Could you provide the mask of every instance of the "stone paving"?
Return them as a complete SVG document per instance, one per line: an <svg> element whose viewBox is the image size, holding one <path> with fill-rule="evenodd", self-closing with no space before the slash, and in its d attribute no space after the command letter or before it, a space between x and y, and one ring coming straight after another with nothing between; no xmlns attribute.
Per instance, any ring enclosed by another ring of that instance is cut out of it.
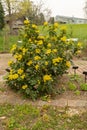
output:
<svg viewBox="0 0 87 130"><path fill-rule="evenodd" d="M78 69L76 69L76 74L78 74L83 75L83 71L87 71L87 60L75 59L74 61L73 59L74 66L78 66ZM74 69L73 71L72 66L69 70L69 74L74 74Z"/></svg>

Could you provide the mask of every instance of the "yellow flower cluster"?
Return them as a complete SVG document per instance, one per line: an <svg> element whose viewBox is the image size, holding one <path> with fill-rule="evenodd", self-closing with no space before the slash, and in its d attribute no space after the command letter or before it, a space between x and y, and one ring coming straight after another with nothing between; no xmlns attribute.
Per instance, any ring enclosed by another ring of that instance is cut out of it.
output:
<svg viewBox="0 0 87 130"><path fill-rule="evenodd" d="M10 67L12 65L13 61L9 61L8 64Z"/></svg>
<svg viewBox="0 0 87 130"><path fill-rule="evenodd" d="M46 54L50 54L51 53L51 49L47 49L49 50L46 50Z"/></svg>
<svg viewBox="0 0 87 130"><path fill-rule="evenodd" d="M50 48L51 47L51 43L47 43L49 44L46 46Z"/></svg>
<svg viewBox="0 0 87 130"><path fill-rule="evenodd" d="M45 38L45 37L41 35L36 38L44 40Z"/></svg>
<svg viewBox="0 0 87 130"><path fill-rule="evenodd" d="M80 42L79 41L77 45L80 49L82 47L82 43Z"/></svg>
<svg viewBox="0 0 87 130"><path fill-rule="evenodd" d="M39 49L34 50L37 52L35 53L39 53L38 54L42 51Z"/></svg>
<svg viewBox="0 0 87 130"><path fill-rule="evenodd" d="M47 26L48 24L48 22L44 22L44 26Z"/></svg>
<svg viewBox="0 0 87 130"><path fill-rule="evenodd" d="M53 49L52 52L55 53L57 52L57 49Z"/></svg>
<svg viewBox="0 0 87 130"><path fill-rule="evenodd" d="M61 39L61 41L66 42L67 39L66 36L63 36Z"/></svg>
<svg viewBox="0 0 87 130"><path fill-rule="evenodd" d="M38 63L35 67L36 71L37 69L38 71L39 67Z"/></svg>
<svg viewBox="0 0 87 130"><path fill-rule="evenodd" d="M16 54L15 53L14 58L20 61L22 59L22 55L20 54Z"/></svg>
<svg viewBox="0 0 87 130"><path fill-rule="evenodd" d="M28 61L27 64L28 66L32 65L33 61L32 63L32 60Z"/></svg>
<svg viewBox="0 0 87 130"><path fill-rule="evenodd" d="M25 20L24 23L26 25L27 25L31 22L29 20Z"/></svg>
<svg viewBox="0 0 87 130"><path fill-rule="evenodd" d="M20 75L24 72L23 69L19 68L21 69L18 69L18 74Z"/></svg>
<svg viewBox="0 0 87 130"><path fill-rule="evenodd" d="M27 85L23 85L22 88L23 89L25 89L29 87Z"/></svg>
<svg viewBox="0 0 87 130"><path fill-rule="evenodd" d="M60 57L56 58L55 57L52 61L54 65L58 65L56 64L62 61L62 58Z"/></svg>
<svg viewBox="0 0 87 130"><path fill-rule="evenodd" d="M43 81L46 82L50 80L52 80L52 79L51 75L44 75L43 77Z"/></svg>
<svg viewBox="0 0 87 130"><path fill-rule="evenodd" d="M66 66L69 68L71 65L70 61L66 61Z"/></svg>
<svg viewBox="0 0 87 130"><path fill-rule="evenodd" d="M49 62L45 61L45 65L48 65L48 63Z"/></svg>
<svg viewBox="0 0 87 130"><path fill-rule="evenodd" d="M15 44L11 47L13 48L9 51L12 52L17 48L17 45Z"/></svg>
<svg viewBox="0 0 87 130"><path fill-rule="evenodd" d="M24 79L25 78L25 74L22 74L21 77L21 79Z"/></svg>
<svg viewBox="0 0 87 130"><path fill-rule="evenodd" d="M42 58L40 56L36 56L35 55L34 60L40 60Z"/></svg>
<svg viewBox="0 0 87 130"><path fill-rule="evenodd" d="M40 39L37 43L38 45L42 45L43 43L42 39L41 41Z"/></svg>
<svg viewBox="0 0 87 130"><path fill-rule="evenodd" d="M32 24L32 28L37 29L37 26L34 24Z"/></svg>
<svg viewBox="0 0 87 130"><path fill-rule="evenodd" d="M23 55L25 55L25 54L28 50L29 49L23 48L22 49Z"/></svg>
<svg viewBox="0 0 87 130"><path fill-rule="evenodd" d="M8 76L9 80L14 80L18 78L18 74L9 74Z"/></svg>
<svg viewBox="0 0 87 130"><path fill-rule="evenodd" d="M58 28L59 24L58 26L58 23L54 23L54 28Z"/></svg>

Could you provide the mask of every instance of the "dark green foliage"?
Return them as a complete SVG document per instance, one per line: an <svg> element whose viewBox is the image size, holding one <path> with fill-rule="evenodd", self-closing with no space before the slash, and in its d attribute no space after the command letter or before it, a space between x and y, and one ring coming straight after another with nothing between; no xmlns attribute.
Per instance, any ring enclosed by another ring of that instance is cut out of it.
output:
<svg viewBox="0 0 87 130"><path fill-rule="evenodd" d="M4 12L1 1L0 2L0 29L1 31L4 26Z"/></svg>

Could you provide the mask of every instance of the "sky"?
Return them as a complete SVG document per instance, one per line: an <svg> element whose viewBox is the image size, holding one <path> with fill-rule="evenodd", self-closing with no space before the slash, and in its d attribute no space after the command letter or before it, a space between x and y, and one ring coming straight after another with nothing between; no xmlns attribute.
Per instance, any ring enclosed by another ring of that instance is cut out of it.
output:
<svg viewBox="0 0 87 130"><path fill-rule="evenodd" d="M49 10L50 8L52 12L51 16L61 15L64 16L76 17L81 18L85 18L85 15L83 14L85 14L83 9L85 4L85 0L42 0L44 3L45 7L49 8ZM40 0L31 0L37 4Z"/></svg>

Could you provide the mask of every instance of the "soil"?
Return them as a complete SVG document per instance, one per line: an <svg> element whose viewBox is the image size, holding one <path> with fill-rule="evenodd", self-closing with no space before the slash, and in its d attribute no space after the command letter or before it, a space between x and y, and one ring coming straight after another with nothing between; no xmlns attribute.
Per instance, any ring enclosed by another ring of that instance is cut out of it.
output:
<svg viewBox="0 0 87 130"><path fill-rule="evenodd" d="M21 94L10 89L5 83L5 81L3 81L3 78L6 73L6 68L8 68L8 61L14 58L10 55L12 54L0 54L0 103L10 103L14 104L19 103L17 104L29 103L33 103L34 105L37 104L42 105L46 103L46 102L39 100L38 100L34 102L30 101L32 100L27 99L22 95ZM67 74L65 74L60 80L60 87L57 83L57 86L55 86L56 88L59 87L60 89L62 84L63 88L65 88L66 92L65 90L63 94L63 91L60 91L60 95L59 93L53 98L55 99L50 99L48 102L48 103L52 102L50 103L56 104L62 106L67 105L67 103L66 105L67 101L71 101L70 104L72 107L74 102L74 104L77 104L76 101L78 101L78 105L78 107L80 102L81 104L79 105L84 105L82 106L87 107L87 91L82 91L81 90L80 95L77 95L73 92L75 91L69 91L67 88L67 84L65 83L67 83L69 79L67 78Z"/></svg>

